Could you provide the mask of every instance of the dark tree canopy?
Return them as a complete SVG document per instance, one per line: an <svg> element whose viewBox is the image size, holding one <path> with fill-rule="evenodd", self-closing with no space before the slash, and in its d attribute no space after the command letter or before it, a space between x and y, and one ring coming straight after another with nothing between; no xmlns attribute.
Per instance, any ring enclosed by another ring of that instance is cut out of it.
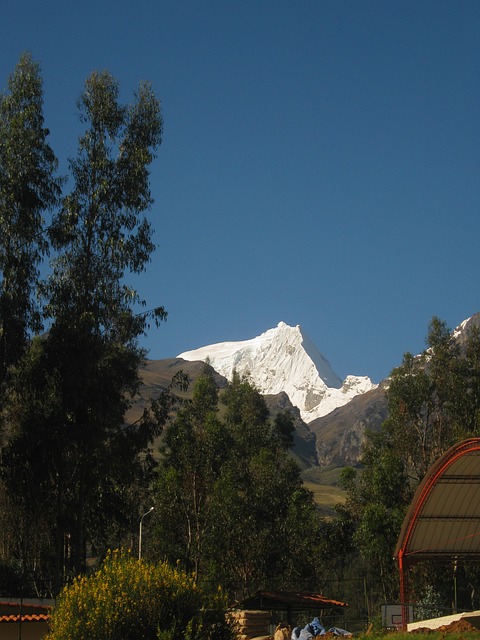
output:
<svg viewBox="0 0 480 640"><path fill-rule="evenodd" d="M16 363L26 348L29 332L41 329L41 313L37 306L34 294L38 285L39 265L48 248L44 232L44 213L58 204L61 186L61 180L55 176L57 160L47 141L49 131L44 127L43 108L43 89L39 66L28 54L24 54L8 81L8 92L0 94L0 384L4 381L8 368Z"/></svg>
<svg viewBox="0 0 480 640"><path fill-rule="evenodd" d="M287 424L291 424L286 416L271 419L263 398L248 382L236 375L218 400L212 373L207 368L195 383L192 400L177 416L165 433L163 457L160 469L154 516L155 530L151 543L153 555L180 561L190 571L194 571L199 581L209 584L219 581L231 595L248 594L261 587L293 588L301 578L303 586L314 581L314 562L318 519L311 494L303 487L298 468L288 454ZM285 428L279 437L279 424Z"/></svg>
<svg viewBox="0 0 480 640"><path fill-rule="evenodd" d="M388 389L389 414L379 433L369 433L364 451L363 467L356 482L349 480L349 499L347 506L355 526L354 541L356 548L367 563L380 577L382 588L381 597L387 600L395 599L398 591L398 578L392 557L406 510L418 485L434 462L450 447L460 441L480 434L480 342L478 330L472 327L463 343L453 335L444 322L434 317L429 325L425 351L417 356L405 354L402 365L392 371ZM429 577L426 573L422 579L428 584Z"/></svg>
<svg viewBox="0 0 480 640"><path fill-rule="evenodd" d="M139 389L139 366L144 356L137 338L146 331L152 319L156 324L167 316L163 306L144 312L146 304L129 282L129 277L144 271L154 248L151 223L145 214L153 202L149 185L149 167L160 144L163 126L159 102L149 84L141 84L130 105L119 104L119 86L108 72L92 73L78 102L80 120L86 128L79 139L77 156L69 161L73 190L59 201L59 184L50 178L57 161L43 140L47 132L42 128L39 68L27 57L22 60L11 84L12 97L1 99L0 111L8 145L2 146L1 171L0 221L17 234L1 238L12 247L11 260L18 271L3 266L4 282L13 272L24 309L30 311L33 286L41 284L44 317L49 324L48 333L27 345L24 339L4 401L2 417L1 459L2 488L20 523L16 552L25 568L42 572L57 592L62 580L85 570L87 549L101 549L122 539L136 524L140 496L148 484L154 464L149 447L165 421L170 397L168 393L131 428L125 422L125 415ZM47 282L38 282L37 262L49 246L52 252L51 269ZM58 203L47 234L43 233L41 211ZM23 337L27 327L40 328L26 310L21 318ZM5 321L2 336L12 349L13 332L7 333ZM11 177L13 161L18 161L16 183ZM14 126L26 129L25 136L14 135ZM29 151L35 160L31 168L27 161ZM31 113L26 125L22 118Z"/></svg>

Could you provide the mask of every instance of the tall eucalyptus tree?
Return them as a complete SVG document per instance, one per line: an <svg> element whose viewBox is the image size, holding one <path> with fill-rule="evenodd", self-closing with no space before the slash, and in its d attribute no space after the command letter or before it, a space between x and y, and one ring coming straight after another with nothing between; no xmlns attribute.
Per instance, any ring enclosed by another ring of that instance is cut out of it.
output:
<svg viewBox="0 0 480 640"><path fill-rule="evenodd" d="M107 71L90 75L78 102L80 121L85 126L76 157L70 160L72 191L64 198L49 227L49 240L55 253L49 278L42 287L45 316L49 323L48 335L35 343L18 368L9 408L10 424L15 425L2 452L3 475L10 494L19 496L25 510L44 504L40 517L48 518L51 536L45 556L54 557L54 591L59 588L62 578L85 570L87 550L118 542L128 529L131 518L136 523L135 487L144 480L153 467L149 447L167 411L160 400L158 420L146 414L132 427L126 426L125 415L139 387L138 368L145 354L137 342L151 321L158 323L167 316L162 306L143 313L146 304L128 280L144 271L154 249L152 225L145 214L153 202L149 185L149 167L160 144L163 126L159 102L149 84L141 84L131 104L119 104L119 85Z"/></svg>
<svg viewBox="0 0 480 640"><path fill-rule="evenodd" d="M25 53L20 59L8 82L8 91L0 95L0 384L5 381L8 368L17 361L25 350L29 331L38 331L41 325L41 315L35 301L34 295L39 273L39 265L49 245L44 233L44 213L59 203L61 180L56 176L57 160L47 141L49 130L44 127L43 106L43 85L38 63L34 62L29 53Z"/></svg>
<svg viewBox="0 0 480 640"><path fill-rule="evenodd" d="M65 451L69 452L63 480L73 516L69 518L71 568L75 573L84 570L86 544L94 536L95 524L107 510L110 516L122 517L122 493L127 493L141 464L137 456L147 446L153 435L151 422L140 424L134 429L123 429L125 414L139 386L138 368L144 354L138 345L138 337L145 331L150 318L158 322L167 316L161 306L146 314L137 312L145 303L125 278L144 271L154 249L151 224L145 214L153 202L149 185L149 167L160 144L163 126L159 102L149 84L141 84L132 104L125 106L119 103L119 85L108 72L101 72L89 76L78 104L80 120L87 127L79 140L78 155L69 162L74 186L52 223L51 242L59 254L45 291L49 303L46 310L53 320L48 346L54 368L60 374L58 391L62 399Z"/></svg>

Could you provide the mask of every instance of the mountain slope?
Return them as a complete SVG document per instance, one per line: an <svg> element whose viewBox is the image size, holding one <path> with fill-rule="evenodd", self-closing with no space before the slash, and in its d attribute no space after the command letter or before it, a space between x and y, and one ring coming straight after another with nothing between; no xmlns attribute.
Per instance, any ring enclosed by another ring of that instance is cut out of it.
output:
<svg viewBox="0 0 480 640"><path fill-rule="evenodd" d="M354 397L375 387L368 377L348 376L343 383L326 359L298 326L292 327L281 321L278 326L250 340L218 343L182 353L178 357L188 361L208 361L217 372L230 380L234 371L242 375L248 375L262 394L286 393L293 405L299 408L303 420L308 423L347 403Z"/></svg>
<svg viewBox="0 0 480 640"><path fill-rule="evenodd" d="M384 383L362 395L357 396L345 405L336 409L332 412L309 423L309 429L316 435L316 447L318 463L321 465L337 467L348 465L354 466L359 463L365 438L366 430L378 431L387 416L388 406Z"/></svg>
<svg viewBox="0 0 480 640"><path fill-rule="evenodd" d="M131 424L140 418L143 412L149 405L151 400L158 397L162 392L170 386L175 375L181 372L189 377L192 384L203 371L204 365L202 362L189 362L176 358L156 360L146 360L140 368L139 373L141 381L139 392L132 406L128 412L126 418L126 423ZM219 389L224 388L227 384L225 378L214 372L216 384ZM181 397L190 397L190 390L184 393L175 388L175 393Z"/></svg>
<svg viewBox="0 0 480 640"><path fill-rule="evenodd" d="M190 399L194 383L203 370L205 364L200 361L187 361L177 358L158 360L146 360L140 370L141 385L135 402L125 417L128 424L132 424L139 419L152 398L155 398L170 385L174 376L181 372L189 377L191 382L189 388L184 392L174 391L181 397ZM277 394L265 396L265 401L272 416L285 411L289 411L293 419L295 430L293 435L294 441L292 452L294 458L302 469L317 465L315 436L301 419L299 409L293 406L286 393L282 392ZM215 383L220 391L228 385L224 377L214 372ZM154 444L154 451L156 452L161 440L160 437Z"/></svg>
<svg viewBox="0 0 480 640"><path fill-rule="evenodd" d="M377 388L355 397L347 404L336 409L332 412L309 423L309 427L316 437L316 446L319 465L335 466L354 465L360 461L366 430L378 431L388 414L388 402L386 393L388 386L388 379L379 384ZM470 332L474 329L480 329L480 312L465 320L452 331L452 336L464 347Z"/></svg>
<svg viewBox="0 0 480 640"><path fill-rule="evenodd" d="M140 373L144 382L138 401L132 412L137 417L150 397L166 387L177 370L183 370L194 380L203 368L202 360L210 359L210 363L218 373L218 386L223 387L234 370L242 374L250 374L252 380L263 394L273 412L289 409L294 417L296 430L294 452L303 469L319 464L325 467L339 467L359 464L366 429L379 430L388 413L386 392L388 379L379 385L373 385L368 378L349 377L342 383L327 361L312 344L299 327L291 327L281 322L276 329L271 329L253 340L217 344L181 354L176 359L146 362ZM470 329L475 327L480 329L480 312L460 324L452 334L464 347Z"/></svg>

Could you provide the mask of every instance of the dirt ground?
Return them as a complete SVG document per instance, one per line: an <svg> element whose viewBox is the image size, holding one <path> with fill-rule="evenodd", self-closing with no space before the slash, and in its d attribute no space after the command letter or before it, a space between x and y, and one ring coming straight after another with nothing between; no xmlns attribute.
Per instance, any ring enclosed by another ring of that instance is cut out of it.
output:
<svg viewBox="0 0 480 640"><path fill-rule="evenodd" d="M457 621L454 621L447 625L443 625L435 629L423 628L419 628L412 631L409 633L423 634L443 632L446 633L455 633L474 632L479 633L479 629L474 626L466 620L461 619Z"/></svg>

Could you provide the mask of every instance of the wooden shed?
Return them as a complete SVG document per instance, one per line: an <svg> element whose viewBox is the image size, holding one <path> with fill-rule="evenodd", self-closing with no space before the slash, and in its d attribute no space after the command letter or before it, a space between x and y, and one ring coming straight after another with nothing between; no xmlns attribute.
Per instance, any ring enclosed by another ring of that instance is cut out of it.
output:
<svg viewBox="0 0 480 640"><path fill-rule="evenodd" d="M238 604L238 608L244 610L280 611L285 612L288 624L292 624L293 614L297 612L311 611L317 616L325 616L348 606L346 603L336 600L328 598L318 593L304 592L270 591L259 591L252 596L245 599Z"/></svg>

